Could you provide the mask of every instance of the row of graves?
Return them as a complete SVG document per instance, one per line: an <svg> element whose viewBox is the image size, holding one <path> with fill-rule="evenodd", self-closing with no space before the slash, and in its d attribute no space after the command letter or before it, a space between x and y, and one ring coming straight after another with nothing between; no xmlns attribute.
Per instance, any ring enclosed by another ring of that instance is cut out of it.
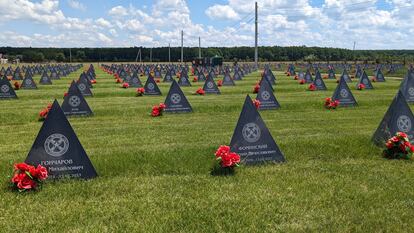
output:
<svg viewBox="0 0 414 233"><path fill-rule="evenodd" d="M53 80L58 80L81 68L83 66L80 64L76 65L67 65L49 66L51 65L43 66L38 65L34 66L30 66L16 67L13 71L13 68L9 66L7 69L2 68L0 71L1 78L0 83L0 99L4 99L17 98L17 93L16 95L15 89L30 90L34 90L38 89L37 84L33 77L37 75L41 74L38 84L43 85L52 85ZM14 88L11 83L11 82L14 82ZM21 84L19 83L21 80Z"/></svg>
<svg viewBox="0 0 414 233"><path fill-rule="evenodd" d="M92 112L86 102L84 94L80 89L79 85L84 84L91 89L93 84L90 78L95 79L96 75L89 76L83 72L77 81L73 81L63 102L62 106L55 100L27 157L26 162L33 165L42 165L48 168L51 178L60 178L64 177L89 179L96 177L98 173L93 166L70 124L66 116L77 115L91 115ZM263 101L265 108L257 109L249 95L246 96L242 109L230 142L231 151L239 154L243 163L247 165L261 164L267 162L284 162L285 158L262 118L258 110L268 110L281 108L274 95L274 86L277 85L277 79L268 65L264 70L260 82L260 88L255 99ZM412 141L414 137L413 123L414 117L407 103L411 90L414 98L414 70L409 70L402 83L400 88L373 137L373 141L378 145L382 143L398 131L407 133ZM185 83L181 79L188 79L188 70L181 66L178 81L173 78L164 78L164 82L170 82L171 86L165 100L167 113L192 113L192 108L181 88L180 83ZM139 78L138 71L134 69L134 65L126 67L122 65L102 65L102 69L109 74L122 78L124 82L128 82L128 76ZM344 106L356 106L356 102L347 84L346 77L342 75L333 96L340 99ZM149 74L144 86L149 93L157 88L157 83L152 75L153 69ZM206 76L204 87L208 87L211 81L215 87L215 71L205 74L204 71L198 74ZM233 67L234 75L240 74L240 81L243 77L243 73L248 71L242 67ZM230 70L225 68L223 77L230 76ZM93 66L90 66L88 72L95 74ZM239 80L230 77L234 84ZM166 75L173 72L167 68ZM349 97L348 101L344 96ZM161 95L160 91L157 95Z"/></svg>

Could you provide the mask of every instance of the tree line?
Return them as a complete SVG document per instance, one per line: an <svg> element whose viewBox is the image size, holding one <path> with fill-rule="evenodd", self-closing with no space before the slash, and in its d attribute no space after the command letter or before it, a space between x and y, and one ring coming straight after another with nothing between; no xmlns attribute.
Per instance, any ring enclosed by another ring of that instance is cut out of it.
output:
<svg viewBox="0 0 414 233"><path fill-rule="evenodd" d="M7 56L10 61L18 58L23 62L95 62L132 62L139 59L139 51L141 50L141 59L145 62L168 62L169 56L169 47L147 48L134 47L124 48L47 48L0 47L0 53ZM400 62L405 64L414 62L414 50L353 50L337 48L311 47L301 46L282 47L275 46L264 46L259 48L259 60L263 62L272 61L294 61L317 62L344 61L359 61L381 63L385 63ZM254 61L254 47L211 47L209 48L202 48L202 57L212 57L217 55L223 57L224 61L230 62L235 61ZM184 47L184 61L191 61L198 56L198 47ZM178 62L181 57L181 47L172 47L170 51L171 62Z"/></svg>

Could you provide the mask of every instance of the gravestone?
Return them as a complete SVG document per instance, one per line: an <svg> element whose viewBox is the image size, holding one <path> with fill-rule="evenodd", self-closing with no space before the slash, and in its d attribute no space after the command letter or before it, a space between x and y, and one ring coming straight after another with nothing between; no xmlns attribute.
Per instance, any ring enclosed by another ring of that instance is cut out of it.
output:
<svg viewBox="0 0 414 233"><path fill-rule="evenodd" d="M224 75L222 82L222 85L225 86L235 86L235 83L228 72L227 71Z"/></svg>
<svg viewBox="0 0 414 233"><path fill-rule="evenodd" d="M27 157L25 162L34 166L41 165L47 168L50 179L67 178L77 178L88 179L95 178L97 174L83 147L82 146L74 131L56 100L55 100L49 113L40 130L38 135L35 140Z"/></svg>
<svg viewBox="0 0 414 233"><path fill-rule="evenodd" d="M390 106L385 114L383 119L374 134L372 139L374 143L378 146L384 146L384 143L398 132L403 132L407 134L410 141L412 144L414 141L414 118L413 114L404 97L400 90L394 98Z"/></svg>
<svg viewBox="0 0 414 233"><path fill-rule="evenodd" d="M206 78L203 72L200 72L198 75L197 81L199 82L206 81Z"/></svg>
<svg viewBox="0 0 414 233"><path fill-rule="evenodd" d="M174 78L173 79L172 72L169 70L168 70L165 75L164 80L163 78L163 82L172 82Z"/></svg>
<svg viewBox="0 0 414 233"><path fill-rule="evenodd" d="M0 99L8 99L17 98L17 96L13 88L8 80L6 75L1 79L0 80Z"/></svg>
<svg viewBox="0 0 414 233"><path fill-rule="evenodd" d="M37 86L31 75L27 75L23 80L21 86L22 89L37 89Z"/></svg>
<svg viewBox="0 0 414 233"><path fill-rule="evenodd" d="M187 76L185 72L180 73L182 74L179 79L178 82L179 85L182 86L191 86L191 84L188 78L188 74Z"/></svg>
<svg viewBox="0 0 414 233"><path fill-rule="evenodd" d="M165 103L166 107L164 111L167 113L181 113L192 112L192 108L184 94L178 84L175 80L173 80L170 89L166 98Z"/></svg>
<svg viewBox="0 0 414 233"><path fill-rule="evenodd" d="M313 79L311 74L310 71L311 70L307 70L306 74L304 76L305 83L313 83Z"/></svg>
<svg viewBox="0 0 414 233"><path fill-rule="evenodd" d="M348 84L348 82L352 82L352 81L346 69L344 69L342 74L340 78L340 79L344 79Z"/></svg>
<svg viewBox="0 0 414 233"><path fill-rule="evenodd" d="M68 93L64 98L64 100L62 104L62 109L65 115L68 116L89 116L93 114L91 109L90 108L81 92L78 87L74 80L71 84L71 85L68 91Z"/></svg>
<svg viewBox="0 0 414 233"><path fill-rule="evenodd" d="M243 107L230 143L231 151L239 154L241 158L241 162L248 165L261 164L267 162L284 162L285 158L274 140L267 127L252 102L252 100L247 94Z"/></svg>
<svg viewBox="0 0 414 233"><path fill-rule="evenodd" d="M76 83L79 90L83 96L93 96L92 92L88 85L84 82L81 82L79 79Z"/></svg>
<svg viewBox="0 0 414 233"><path fill-rule="evenodd" d="M385 78L380 68L378 68L377 72L376 70L375 78L377 82L385 82Z"/></svg>
<svg viewBox="0 0 414 233"><path fill-rule="evenodd" d="M130 87L134 87L138 88L143 86L141 80L140 80L138 75L137 72L134 72L129 82L128 83Z"/></svg>
<svg viewBox="0 0 414 233"><path fill-rule="evenodd" d="M365 85L365 89L373 89L373 86L367 75L365 71L363 71L360 76L359 80L356 86L357 89L359 85L359 84L363 84Z"/></svg>
<svg viewBox="0 0 414 233"><path fill-rule="evenodd" d="M354 97L345 80L345 78L346 77L342 76L341 77L333 95L332 98L333 101L338 100L341 107L342 106L346 106L344 107L351 106L357 106L357 103Z"/></svg>
<svg viewBox="0 0 414 233"><path fill-rule="evenodd" d="M267 110L276 109L280 108L280 105L277 100L273 93L273 90L270 84L266 78L262 78L262 79L258 93L256 99L260 101L261 103L259 107L259 110Z"/></svg>
<svg viewBox="0 0 414 233"><path fill-rule="evenodd" d="M313 82L314 86L315 84L316 90L327 90L326 86L323 80L319 71L320 70L316 71L315 78Z"/></svg>
<svg viewBox="0 0 414 233"><path fill-rule="evenodd" d="M219 89L216 84L213 78L209 75L206 80L204 84L203 89L204 90L206 94L221 94Z"/></svg>
<svg viewBox="0 0 414 233"><path fill-rule="evenodd" d="M47 71L44 71L40 79L39 84L44 85L52 85L52 81L49 77L47 73Z"/></svg>
<svg viewBox="0 0 414 233"><path fill-rule="evenodd" d="M328 74L328 79L336 79L336 77L335 73L333 69L329 69Z"/></svg>
<svg viewBox="0 0 414 233"><path fill-rule="evenodd" d="M162 95L160 90L153 77L148 76L147 80L144 86L145 91L143 95L156 96Z"/></svg>
<svg viewBox="0 0 414 233"><path fill-rule="evenodd" d="M413 71L408 70L408 71L403 81L401 82L400 87L399 89L405 98L406 102L411 104L414 103L414 75Z"/></svg>

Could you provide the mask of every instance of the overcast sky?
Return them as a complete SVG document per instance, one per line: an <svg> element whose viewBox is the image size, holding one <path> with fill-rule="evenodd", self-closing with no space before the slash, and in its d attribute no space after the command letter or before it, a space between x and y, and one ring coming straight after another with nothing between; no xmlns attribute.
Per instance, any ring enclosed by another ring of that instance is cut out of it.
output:
<svg viewBox="0 0 414 233"><path fill-rule="evenodd" d="M250 0L137 0L133 1L107 0L62 0L58 1L48 0L0 0L0 46L65 47L116 47L143 46L147 47L174 46L180 46L180 31L184 29L184 46L198 46L198 37L201 37L203 47L212 46L254 46L254 1ZM353 48L353 40L357 42L357 49L414 49L414 0L259 0L259 45L275 45L282 46L299 45L329 47Z"/></svg>

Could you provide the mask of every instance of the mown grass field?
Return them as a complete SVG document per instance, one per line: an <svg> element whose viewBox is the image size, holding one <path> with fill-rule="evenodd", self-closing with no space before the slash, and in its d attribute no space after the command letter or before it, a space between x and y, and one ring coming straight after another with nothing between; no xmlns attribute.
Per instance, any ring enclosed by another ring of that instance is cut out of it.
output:
<svg viewBox="0 0 414 233"><path fill-rule="evenodd" d="M325 80L329 91L311 92L281 72L275 72L278 81L274 92L283 108L275 111L262 111L261 115L287 159L287 163L252 167L241 167L234 177L213 177L209 174L216 148L223 144L229 144L246 94L250 93L259 76L258 72L247 76L234 87L221 87L222 95L195 96L191 95L202 83L182 88L195 111L191 114L169 114L157 119L149 116L152 105L164 102L170 84L160 84L163 97L135 97L135 89L121 89L111 76L104 73L95 65L98 78L93 90L94 98L86 98L95 115L89 118L70 118L70 122L99 174L99 178L90 181L68 180L47 183L39 193L18 194L7 189L13 163L24 161L42 124L36 120L38 112L56 97L61 102L71 80L79 77L80 71L49 86L39 86L38 90L17 90L18 100L0 101L0 176L2 184L0 191L0 232L293 232L414 232L414 164L410 161L388 161L381 157L382 149L372 145L370 139L397 91L400 81L389 77L386 83L374 83L375 90L356 91L355 82L350 85L359 106L355 108L341 108L331 112L323 108L324 98L331 96L336 86L335 80Z"/></svg>

